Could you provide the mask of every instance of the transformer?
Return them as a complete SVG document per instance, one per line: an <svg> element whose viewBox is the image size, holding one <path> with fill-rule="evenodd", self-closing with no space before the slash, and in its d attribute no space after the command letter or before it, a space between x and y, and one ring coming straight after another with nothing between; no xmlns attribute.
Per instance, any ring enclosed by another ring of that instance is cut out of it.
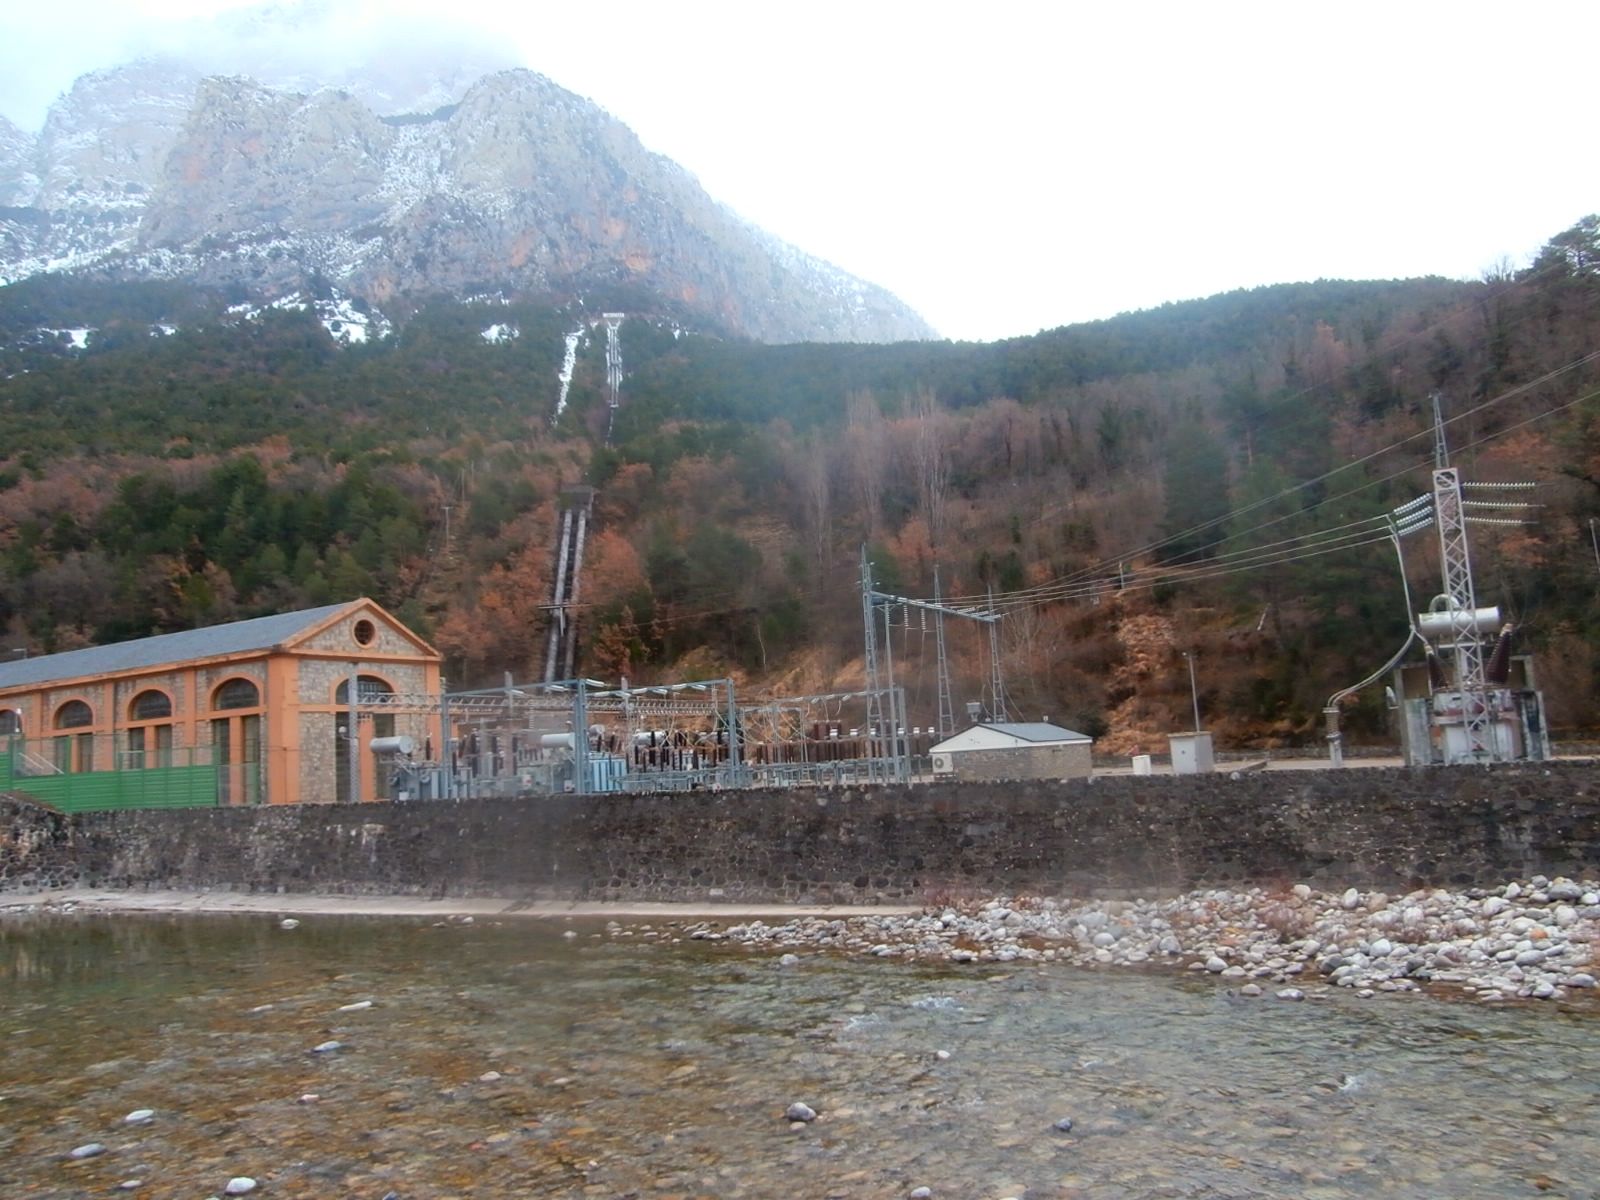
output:
<svg viewBox="0 0 1600 1200"><path fill-rule="evenodd" d="M1481 762L1542 761L1552 757L1543 696L1538 688L1532 656L1510 654L1514 628L1504 624L1485 670L1483 691L1461 688L1445 665L1455 657L1455 646L1442 645L1437 653L1427 644L1424 661L1404 664L1393 670L1392 681L1403 757L1408 766ZM1472 617L1473 633L1498 621L1498 609L1479 609ZM1419 627L1437 632L1440 624L1437 602L1433 612L1419 615Z"/></svg>

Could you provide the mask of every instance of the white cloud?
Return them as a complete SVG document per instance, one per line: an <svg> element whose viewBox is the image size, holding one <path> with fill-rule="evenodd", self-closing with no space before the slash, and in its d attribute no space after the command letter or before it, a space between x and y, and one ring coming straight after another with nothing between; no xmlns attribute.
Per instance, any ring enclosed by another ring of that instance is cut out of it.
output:
<svg viewBox="0 0 1600 1200"><path fill-rule="evenodd" d="M1517 261L1599 204L1585 71L1554 48L1596 45L1600 7L1576 4L1348 4L1334 8L1276 4L987 5L819 0L796 6L615 0L605 5L362 3L279 6L294 19L257 28L247 55L315 53L326 70L360 57L437 53L441 43L517 60L594 99L700 177L709 192L780 236L898 293L951 337L999 337L1241 286L1319 277L1472 276L1505 255ZM77 73L135 50L203 50L246 70L228 29L249 6L122 4L79 4L71 39L36 13L10 19L0 111L36 127L44 104Z"/></svg>

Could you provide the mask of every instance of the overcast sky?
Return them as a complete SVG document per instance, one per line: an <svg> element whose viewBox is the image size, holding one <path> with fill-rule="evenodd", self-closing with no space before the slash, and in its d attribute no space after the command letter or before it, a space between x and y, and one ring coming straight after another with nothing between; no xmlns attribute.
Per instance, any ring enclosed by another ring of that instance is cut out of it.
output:
<svg viewBox="0 0 1600 1200"><path fill-rule="evenodd" d="M809 0L804 4L615 0L591 5L422 0L344 0L337 4L280 3L311 46L339 55L348 45L471 45L542 72L625 120L648 145L692 170L711 194L777 235L899 294L948 338L993 339L1242 287L1315 278L1475 277L1504 258L1521 266L1544 241L1600 207L1600 164L1589 62L1600 44L1600 3L1341 3L1028 4ZM78 0L68 9L13 5L0 46L0 112L30 131L77 74L152 50L215 45L219 11L256 7L222 0Z"/></svg>

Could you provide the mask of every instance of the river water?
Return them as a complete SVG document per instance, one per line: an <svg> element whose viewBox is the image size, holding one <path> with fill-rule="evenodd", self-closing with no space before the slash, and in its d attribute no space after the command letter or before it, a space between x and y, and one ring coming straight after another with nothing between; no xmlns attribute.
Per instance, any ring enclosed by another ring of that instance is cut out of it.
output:
<svg viewBox="0 0 1600 1200"><path fill-rule="evenodd" d="M1600 1197L1600 1013L1539 1005L1494 1008L1416 994L1371 998L1309 984L1305 1002L1237 998L1215 979L1172 969L1102 972L1062 967L934 967L810 956L793 965L711 942L673 942L670 926L607 932L598 925L309 918L290 932L268 917L31 916L0 921L0 1198L212 1197L236 1175L257 1180L256 1196L436 1200L447 1197L899 1198L924 1185L936 1198L1197 1197ZM782 1114L792 1100L808 1103L820 1117L793 1129ZM105 1153L72 1162L69 1151L99 1142ZM134 1109L156 1110L147 1124L123 1122Z"/></svg>

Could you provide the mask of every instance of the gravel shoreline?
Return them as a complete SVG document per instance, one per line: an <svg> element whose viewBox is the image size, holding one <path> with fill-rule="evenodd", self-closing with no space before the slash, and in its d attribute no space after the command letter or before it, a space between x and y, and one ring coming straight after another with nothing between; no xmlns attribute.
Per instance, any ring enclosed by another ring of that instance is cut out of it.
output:
<svg viewBox="0 0 1600 1200"><path fill-rule="evenodd" d="M1482 1002L1522 999L1559 1000L1597 986L1588 964L1600 920L1600 881L1537 877L1490 890L1420 890L1395 897L1380 891L1319 892L1303 884L1281 889L1198 890L1165 900L1102 901L1008 898L948 905L910 917L798 918L776 925L757 920L726 927L703 923L690 927L688 936L784 952L785 965L798 963L797 951L831 951L907 960L989 963L1059 962L1083 966L1175 966L1238 982L1240 994L1304 999L1302 987L1317 983L1354 989L1362 997L1446 984Z"/></svg>
<svg viewBox="0 0 1600 1200"><path fill-rule="evenodd" d="M778 953L783 966L797 965L800 953L837 953L912 961L964 963L1055 963L1100 967L1162 967L1203 972L1234 984L1240 994L1303 1000L1306 986L1349 987L1362 997L1447 986L1479 1001L1560 1000L1582 992L1598 998L1592 948L1600 931L1600 880L1534 877L1492 889L1424 889L1397 896L1378 891L1322 892L1307 886L1196 890L1166 899L1116 900L1016 897L958 901L927 907L832 908L745 904L522 902L490 898L429 899L393 896L338 896L76 890L0 896L0 914L99 912L232 913L481 918L607 919L606 932L658 941L705 940Z"/></svg>

